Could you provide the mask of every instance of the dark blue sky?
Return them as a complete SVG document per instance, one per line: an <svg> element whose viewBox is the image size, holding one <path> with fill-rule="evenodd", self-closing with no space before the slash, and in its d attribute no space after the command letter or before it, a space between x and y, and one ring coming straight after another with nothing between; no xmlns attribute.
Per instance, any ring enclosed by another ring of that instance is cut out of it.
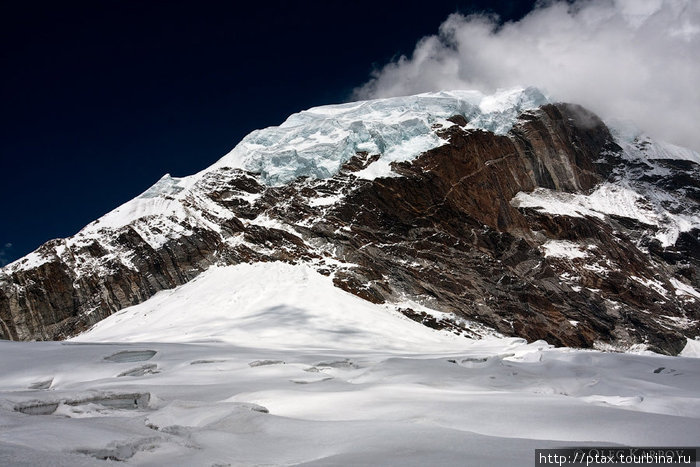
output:
<svg viewBox="0 0 700 467"><path fill-rule="evenodd" d="M496 12L505 20L520 18L531 9L533 1L395 1L248 2L243 8L232 1L41 1L0 2L1 103L0 108L0 194L4 208L0 217L0 265L25 255L49 239L72 235L86 224L144 191L165 173L180 177L199 171L219 159L251 130L281 123L290 114L309 107L348 100L353 89L369 79L371 71L401 54L410 54L419 38L434 33L450 13Z"/></svg>

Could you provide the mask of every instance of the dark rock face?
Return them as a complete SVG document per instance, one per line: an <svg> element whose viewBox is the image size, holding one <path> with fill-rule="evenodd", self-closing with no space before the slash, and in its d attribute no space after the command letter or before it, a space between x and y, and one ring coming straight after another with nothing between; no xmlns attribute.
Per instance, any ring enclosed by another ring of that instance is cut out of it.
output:
<svg viewBox="0 0 700 467"><path fill-rule="evenodd" d="M574 196L590 195L600 184L632 176L632 182L682 194L683 209L698 216L699 166L687 161L655 161L655 171L644 162L626 160L607 128L596 116L577 106L559 103L524 113L507 136L467 128L464 116L452 117L453 126L434 129L449 142L410 161L391 166L399 176L365 181L354 174L376 161L379 155L358 153L332 178L320 180L301 179L280 187L261 186L255 174L224 168L207 174L184 201L185 207L202 214L198 221L151 216L88 240L53 240L35 252L41 263L7 267L0 272L0 337L7 339L61 339L75 334L120 309L143 301L159 291L185 283L211 265L261 261L308 262L333 279L335 285L374 303L400 302L403 296L449 314L450 319L437 319L404 307L400 310L414 321L475 337L484 325L503 334L583 348L606 343L621 348L642 342L654 350L674 354L682 349L686 338L700 334L700 304L691 293L679 293L683 288L700 289L700 231L681 232L674 244L664 246L654 236L659 228L628 217L608 215L558 215L516 203L519 194L541 190ZM153 245L154 228L164 230L166 240ZM573 254L551 254L549 246L572 248ZM182 233L173 233L169 226L174 223Z"/></svg>
<svg viewBox="0 0 700 467"><path fill-rule="evenodd" d="M132 255L135 268L128 267L118 260L107 260L105 266L108 273L85 276L76 275L71 263L66 263L51 250L62 243L58 239L41 246L39 251L48 255L48 261L33 269L18 270L10 276L12 283L8 286L5 277L0 292L0 317L3 329L2 337L15 340L36 339L59 339L74 335L122 308L142 302L158 291L186 283L214 263L220 241L209 232L204 231L166 243L162 249L154 250L133 230L127 227L116 239L118 246ZM100 259L104 251L96 242L93 247L73 253Z"/></svg>

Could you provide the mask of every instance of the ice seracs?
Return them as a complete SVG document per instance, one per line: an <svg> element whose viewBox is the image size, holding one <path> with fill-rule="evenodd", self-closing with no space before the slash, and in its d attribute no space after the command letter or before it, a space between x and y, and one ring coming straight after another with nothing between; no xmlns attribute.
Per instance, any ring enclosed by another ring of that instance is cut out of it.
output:
<svg viewBox="0 0 700 467"><path fill-rule="evenodd" d="M382 168L363 171L363 177L392 176L388 163L413 159L422 153L446 143L433 132L435 125L450 126L449 117L461 115L467 119L469 127L505 134L524 110L536 108L549 101L537 88L516 88L487 95L474 91L446 91L402 97L380 99L317 107L294 114L279 126L254 131L244 138L234 149L210 168L227 166L260 173L263 180L269 184L283 184L299 177L325 178L337 173L342 164L359 152L366 152L383 156L375 163Z"/></svg>
<svg viewBox="0 0 700 467"><path fill-rule="evenodd" d="M253 131L230 152L210 167L190 177L176 178L166 175L140 196L116 209L97 221L95 228L118 228L140 218L155 214L171 213L177 219L196 216L196 212L185 209L181 202L205 174L225 167L241 169L259 174L259 181L269 185L285 184L300 177L327 178L337 173L342 165L359 152L380 155L379 159L355 175L367 179L395 176L390 163L411 160L423 153L447 143L435 131L436 127L448 127L455 124L446 119L456 115L464 116L468 123L466 128L479 129L505 135L524 111L549 103L548 99L539 89L517 87L488 95L477 91L453 90L316 107L292 115L281 125ZM515 200L523 207L537 207L555 214L586 215L614 214L634 218L648 224L664 226L657 236L664 246L673 244L679 233L700 226L696 217L670 212L659 202L650 207L641 205L638 200L647 194L626 184L620 187L602 186L586 199L542 189L530 194L522 193ZM653 140L628 122L614 120L608 122L617 142L623 150L622 158L647 162L660 173L666 171L653 162L660 159L687 161L700 164L700 155L691 150Z"/></svg>
<svg viewBox="0 0 700 467"><path fill-rule="evenodd" d="M281 125L253 131L230 152L210 167L193 176L174 178L167 174L141 195L102 217L85 229L91 231L106 228L118 228L138 219L158 214L172 215L176 220L197 217L197 211L184 208L182 202L205 174L223 167L237 168L258 173L262 184L277 185L287 183L299 177L326 178L336 174L342 165L359 152L379 154L379 159L355 175L361 178L371 179L396 175L390 167L390 163L410 160L447 142L435 133L435 127L448 127L454 124L446 119L456 115L464 116L468 122L467 127L506 135L521 113L548 103L548 99L539 89L517 87L488 95L477 91L453 90L316 107L292 115ZM678 233L696 227L698 222L689 217L632 206L642 195L628 189L603 186L588 199L557 199L568 195L539 190L531 194L521 194L516 200L521 206L554 209L553 213L604 214L627 215L646 223L669 225L658 237L664 245L673 243ZM700 164L700 156L693 151L666 143L654 141L628 122L610 121L611 128L626 157L631 160L685 160ZM156 238L155 245L163 243Z"/></svg>

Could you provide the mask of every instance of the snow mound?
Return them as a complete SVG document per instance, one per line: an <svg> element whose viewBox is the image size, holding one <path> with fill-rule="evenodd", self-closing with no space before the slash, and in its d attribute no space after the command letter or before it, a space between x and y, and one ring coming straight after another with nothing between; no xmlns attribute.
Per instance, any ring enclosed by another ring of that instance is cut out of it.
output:
<svg viewBox="0 0 700 467"><path fill-rule="evenodd" d="M323 276L308 266L274 263L242 264L224 267L212 267L185 285L161 292L141 304L126 308L98 323L90 330L72 340L80 342L100 341L121 342L191 342L212 341L232 343L243 347L292 348L347 348L406 350L406 351L460 349L470 341L443 331L438 332L406 318L390 306L372 304L335 287L330 277Z"/></svg>
<svg viewBox="0 0 700 467"><path fill-rule="evenodd" d="M434 125L452 126L446 119L455 115L462 115L469 121L468 128L476 128L506 134L523 111L538 107L548 102L544 95L535 88L516 88L487 95L477 91L445 91L402 97L380 99L317 107L291 115L281 126L252 131L229 153L208 170L226 166L260 173L264 182L273 185L287 183L298 177L327 178L337 173L343 163L360 151L382 155L375 167L360 174L364 179L392 175L388 163L413 159L423 152L446 143L434 133Z"/></svg>

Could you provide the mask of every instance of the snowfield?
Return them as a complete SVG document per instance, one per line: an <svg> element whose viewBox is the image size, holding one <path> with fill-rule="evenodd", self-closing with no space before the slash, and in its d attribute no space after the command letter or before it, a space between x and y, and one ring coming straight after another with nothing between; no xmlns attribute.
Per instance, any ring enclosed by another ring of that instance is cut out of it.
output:
<svg viewBox="0 0 700 467"><path fill-rule="evenodd" d="M544 343L492 336L477 341L427 328L404 317L387 306L371 304L333 287L331 280L304 266L273 263L213 268L189 283L115 314L69 342L0 343L0 465L107 465L119 460L132 465L212 466L217 465L434 465L513 466L534 465L534 449L588 445L697 446L700 429L700 360L693 358L556 349ZM686 355L698 355L698 342L689 342Z"/></svg>

